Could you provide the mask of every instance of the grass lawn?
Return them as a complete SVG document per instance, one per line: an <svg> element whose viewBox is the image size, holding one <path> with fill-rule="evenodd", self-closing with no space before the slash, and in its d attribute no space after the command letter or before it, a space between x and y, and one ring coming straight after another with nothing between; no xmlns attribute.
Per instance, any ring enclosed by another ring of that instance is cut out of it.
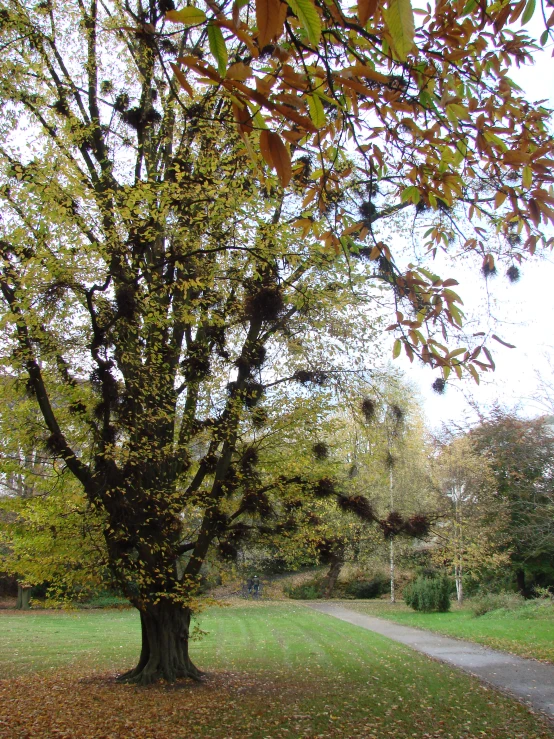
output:
<svg viewBox="0 0 554 739"><path fill-rule="evenodd" d="M516 702L479 685L477 681L370 632L297 605L262 603L211 610L202 615L199 626L209 634L191 646L194 661L209 673L206 682L156 686L144 689L114 684L113 673L132 666L138 654L139 628L137 615L131 610L55 613L0 614L0 675L7 679L0 681L0 736L4 739L93 739L244 739L322 739L435 737L442 739L551 739L554 735L544 722Z"/></svg>
<svg viewBox="0 0 554 739"><path fill-rule="evenodd" d="M460 609L455 605L450 613L417 613L400 601L393 605L386 601L374 600L372 601L344 601L341 605L366 614L386 618L407 625L431 630L447 635L466 639L525 657L554 662L554 607L549 604L534 603L530 602L520 609L513 611L499 610L475 618L466 606Z"/></svg>

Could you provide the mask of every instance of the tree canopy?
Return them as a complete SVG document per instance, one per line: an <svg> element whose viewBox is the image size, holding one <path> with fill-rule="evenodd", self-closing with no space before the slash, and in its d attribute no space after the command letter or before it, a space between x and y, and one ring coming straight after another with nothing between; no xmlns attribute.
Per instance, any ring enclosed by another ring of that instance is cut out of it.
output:
<svg viewBox="0 0 554 739"><path fill-rule="evenodd" d="M478 254L478 268L489 274L502 259L517 276L517 263L548 242L540 225L552 219L552 142L546 108L526 102L508 76L510 65L530 60L534 45L523 30L535 3L439 2L415 15L409 0L361 3L356 12L329 0L216 3L174 9L172 2L99 0L39 3L9 0L0 11L2 140L0 148L2 343L3 371L35 399L42 415L36 438L80 482L89 505L101 518L110 572L141 614L142 650L137 668L124 677L141 683L199 674L188 655L188 627L200 569L211 547L264 527L275 529L281 515L288 517L294 500L304 512L322 491L316 469L290 475L275 467L263 475L259 438L314 390L351 398L376 375L374 364L385 308L391 311L396 347L443 371L473 374L493 367L492 355L477 333L471 346L449 349L448 342L462 325L461 298L451 289L457 281L438 277L423 261L407 262L381 224L407 208L429 225L421 249L431 259L437 250ZM379 521L369 499L326 490L344 508L373 523Z"/></svg>
<svg viewBox="0 0 554 739"><path fill-rule="evenodd" d="M554 436L551 417L543 416L533 419L521 419L515 414L496 408L491 415L470 432L470 436L478 452L486 458L494 476L497 495L505 510L503 530L509 552L512 571L516 578L520 593L527 597L531 595L530 584L525 580L528 575L540 585L544 582L549 583L552 576L553 532L552 521L553 485L552 457L554 449Z"/></svg>

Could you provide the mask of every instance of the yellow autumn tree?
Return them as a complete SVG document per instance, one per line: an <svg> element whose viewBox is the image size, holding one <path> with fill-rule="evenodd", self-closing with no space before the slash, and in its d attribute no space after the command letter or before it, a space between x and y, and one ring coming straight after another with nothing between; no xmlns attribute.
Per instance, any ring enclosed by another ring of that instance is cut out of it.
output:
<svg viewBox="0 0 554 739"><path fill-rule="evenodd" d="M415 14L409 0L365 1L352 8L324 0L208 1L177 8L171 1L7 1L1 9L0 138L2 365L7 375L24 380L43 417L43 444L79 482L90 506L100 513L110 572L141 614L142 648L137 667L123 678L141 683L199 675L188 654L188 630L200 569L211 548L237 528L242 516L259 521L274 510L292 480L260 480L250 434L263 420L263 402L281 385L299 394L350 371L368 372L375 362L367 340L384 329L376 309L385 309L396 337L394 356L404 350L443 372L474 375L494 367L487 337L476 335L469 346L456 346L463 317L455 279L436 275L430 263L399 258L383 226L396 213L410 210L428 230L421 246L429 261L437 250L474 253L476 269L488 274L504 262L514 276L521 260L550 244L541 227L552 219L552 140L547 109L526 102L509 78L510 64L529 62L534 46L524 29L535 2L442 2ZM343 495L342 506L368 517L367 500ZM304 486L304 500L313 500L314 487Z"/></svg>

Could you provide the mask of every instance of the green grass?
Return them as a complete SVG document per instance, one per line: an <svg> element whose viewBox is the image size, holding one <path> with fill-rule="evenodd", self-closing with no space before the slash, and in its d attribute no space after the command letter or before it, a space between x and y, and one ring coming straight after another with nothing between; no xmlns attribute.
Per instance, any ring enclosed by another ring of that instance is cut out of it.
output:
<svg viewBox="0 0 554 739"><path fill-rule="evenodd" d="M376 600L374 601L346 601L342 604L359 612L386 618L405 625L431 630L443 634L476 642L525 657L554 662L554 608L551 604L529 603L514 611L500 610L491 612L475 618L467 605L460 609L455 605L449 613L417 613L401 602L392 605L386 601Z"/></svg>
<svg viewBox="0 0 554 739"><path fill-rule="evenodd" d="M288 737L386 738L429 737L460 739L486 736L491 739L545 739L553 736L542 722L515 701L480 686L476 680L422 656L383 637L297 605L262 603L252 606L212 609L201 616L200 627L210 633L191 647L194 661L209 673L225 675L236 684L231 695L202 710L203 693L192 685L186 695L196 697L193 707L175 717L183 733L174 733L176 739L189 737L186 721L194 721L195 737L277 739ZM22 707L35 672L59 674L71 672L78 676L93 670L122 670L132 665L139 651L139 621L134 611L83 611L75 613L32 613L17 615L0 615L0 677L24 676L9 683L22 687L10 705ZM161 692L120 687L110 688L115 696L126 689L122 710L127 717L147 703L160 704L165 699ZM110 711L108 704L98 709L83 696L70 700L93 719L93 712ZM71 709L56 710L57 732L60 720L70 721ZM160 726L144 736L156 738L166 736ZM67 736L89 737L83 728L77 735L66 729ZM42 718L42 737L54 736L46 727ZM24 726L28 708L21 711ZM171 701L182 700L172 693ZM144 725L144 716L137 724Z"/></svg>

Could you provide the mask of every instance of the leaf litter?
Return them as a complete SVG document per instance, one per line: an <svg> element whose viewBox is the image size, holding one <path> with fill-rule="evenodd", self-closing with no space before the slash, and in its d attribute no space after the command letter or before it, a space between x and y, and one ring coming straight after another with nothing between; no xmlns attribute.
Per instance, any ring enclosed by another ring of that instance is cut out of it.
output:
<svg viewBox="0 0 554 739"><path fill-rule="evenodd" d="M413 713L413 707L402 708L402 700L378 702L370 687L365 689L356 682L325 678L313 679L307 674L301 677L290 673L230 672L211 672L202 683L180 682L142 688L116 683L116 674L99 673L91 675L69 674L67 670L51 675L35 675L0 681L0 738L5 739L89 739L188 739L193 737L209 739L384 739L388 738L475 739L485 736L489 739L551 739L554 735L538 717L535 732L529 732L529 714L522 706L519 716L511 712L503 726L489 726L485 733L481 721L472 729L471 716L460 718L457 725L448 715L448 707L444 706L444 720L438 719L435 706L423 706L421 711Z"/></svg>

